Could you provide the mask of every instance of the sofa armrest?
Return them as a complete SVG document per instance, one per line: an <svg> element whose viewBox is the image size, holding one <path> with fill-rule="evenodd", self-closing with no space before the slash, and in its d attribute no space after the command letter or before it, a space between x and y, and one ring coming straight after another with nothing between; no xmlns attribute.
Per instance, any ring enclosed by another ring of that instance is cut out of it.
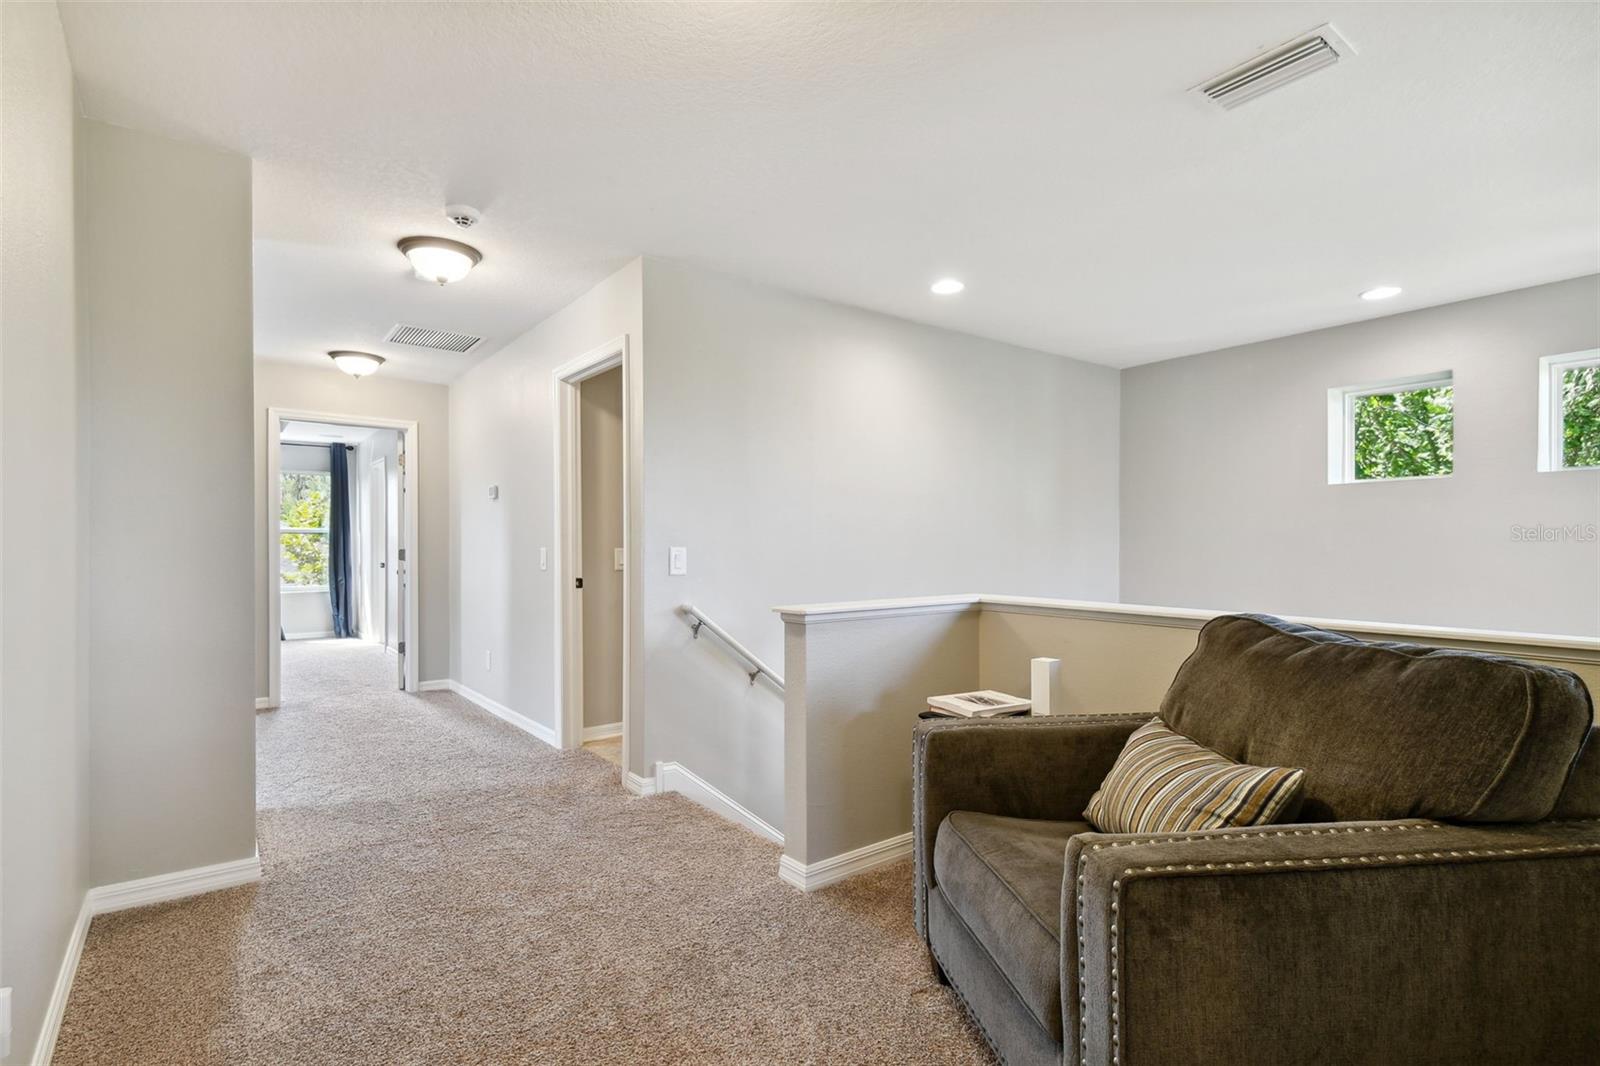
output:
<svg viewBox="0 0 1600 1066"><path fill-rule="evenodd" d="M992 720L935 719L918 723L913 738L913 833L916 928L926 940L926 892L932 881L933 842L939 826L950 811L963 810L1006 816L1053 820L1078 820L1133 731L1151 718L1150 713L1012 718Z"/></svg>
<svg viewBox="0 0 1600 1066"><path fill-rule="evenodd" d="M1262 827L1157 836L1085 833L1069 842L1062 897L1062 978L1066 1061L1127 1066L1197 1062L1563 1062L1600 1060L1600 1013L1593 1009L1592 990L1600 981L1600 913L1594 891L1600 880L1600 820L1485 827L1410 821Z"/></svg>

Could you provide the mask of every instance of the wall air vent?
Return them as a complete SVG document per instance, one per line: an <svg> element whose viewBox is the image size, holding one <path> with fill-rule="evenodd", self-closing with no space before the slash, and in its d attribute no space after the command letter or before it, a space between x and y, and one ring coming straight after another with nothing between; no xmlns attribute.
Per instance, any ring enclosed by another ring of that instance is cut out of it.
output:
<svg viewBox="0 0 1600 1066"><path fill-rule="evenodd" d="M1193 91L1225 109L1232 109L1312 73L1354 56L1355 50L1332 26L1325 24L1287 43L1272 49L1196 87Z"/></svg>
<svg viewBox="0 0 1600 1066"><path fill-rule="evenodd" d="M383 340L390 343L454 352L467 352L482 341L483 337L454 333L411 325L396 324Z"/></svg>

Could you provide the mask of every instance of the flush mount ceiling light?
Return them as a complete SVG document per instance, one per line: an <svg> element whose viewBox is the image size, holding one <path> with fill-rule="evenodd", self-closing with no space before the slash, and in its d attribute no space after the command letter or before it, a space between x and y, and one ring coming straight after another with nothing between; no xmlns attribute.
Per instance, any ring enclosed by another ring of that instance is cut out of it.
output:
<svg viewBox="0 0 1600 1066"><path fill-rule="evenodd" d="M1385 285L1368 289L1359 294L1361 299L1368 302L1387 300L1400 294L1403 290L1399 286Z"/></svg>
<svg viewBox="0 0 1600 1066"><path fill-rule="evenodd" d="M935 281L930 287L930 291L936 295L947 296L961 293L965 287L964 283L958 279L946 277Z"/></svg>
<svg viewBox="0 0 1600 1066"><path fill-rule="evenodd" d="M406 256L418 278L442 285L461 280L482 260L481 252L465 243L444 238L421 236L406 237L398 242L398 248Z"/></svg>
<svg viewBox="0 0 1600 1066"><path fill-rule="evenodd" d="M378 355L358 351L340 350L328 352L329 356L340 370L358 379L373 373L384 363L384 359Z"/></svg>

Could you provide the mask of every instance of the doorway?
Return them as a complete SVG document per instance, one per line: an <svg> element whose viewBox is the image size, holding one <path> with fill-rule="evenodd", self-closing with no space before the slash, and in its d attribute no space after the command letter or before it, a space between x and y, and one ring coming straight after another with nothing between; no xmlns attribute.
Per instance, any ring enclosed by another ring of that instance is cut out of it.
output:
<svg viewBox="0 0 1600 1066"><path fill-rule="evenodd" d="M268 570L268 708L282 704L282 656L286 642L355 639L375 647L372 653L389 660L386 674L396 690L417 691L417 599L410 593L416 580L414 557L417 523L416 465L420 446L415 422L273 408L267 416L266 537Z"/></svg>
<svg viewBox="0 0 1600 1066"><path fill-rule="evenodd" d="M637 439L631 390L636 377L629 362L626 338L620 338L558 368L553 375L557 511L556 582L557 743L564 748L588 747L619 764L629 778L632 609L637 590L631 521L637 489L631 450Z"/></svg>
<svg viewBox="0 0 1600 1066"><path fill-rule="evenodd" d="M622 453L622 368L617 366L585 379L578 385L580 594L582 685L582 740L584 747L619 765L621 760L622 610L624 568Z"/></svg>

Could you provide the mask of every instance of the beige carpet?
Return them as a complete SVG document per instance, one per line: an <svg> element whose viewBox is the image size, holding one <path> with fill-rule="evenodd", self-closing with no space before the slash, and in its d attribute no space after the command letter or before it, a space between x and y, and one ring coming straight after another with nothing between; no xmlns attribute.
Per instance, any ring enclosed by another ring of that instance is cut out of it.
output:
<svg viewBox="0 0 1600 1066"><path fill-rule="evenodd" d="M617 768L588 752L558 753L449 694L406 696L386 689L393 660L356 641L292 643L284 649L284 707L258 714L258 838L267 876L257 885L94 920L54 1059L57 1064L313 1063L988 1063L990 1059L949 993L934 982L912 928L909 862L806 896L776 880L777 848L676 796L632 798L620 788Z"/></svg>

